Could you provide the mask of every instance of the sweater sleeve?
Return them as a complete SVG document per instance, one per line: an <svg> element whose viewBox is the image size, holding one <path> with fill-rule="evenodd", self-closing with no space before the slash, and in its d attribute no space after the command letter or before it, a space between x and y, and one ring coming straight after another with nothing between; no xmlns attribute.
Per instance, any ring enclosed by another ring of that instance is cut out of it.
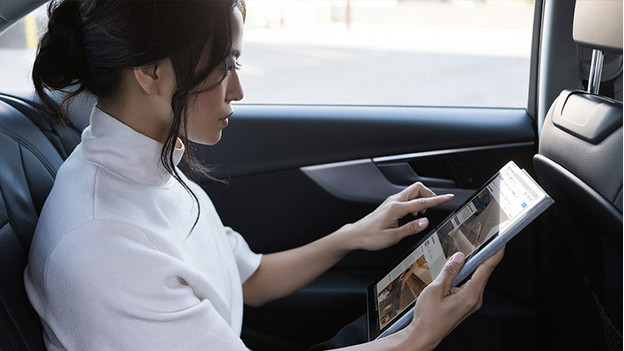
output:
<svg viewBox="0 0 624 351"><path fill-rule="evenodd" d="M253 252L241 234L228 227L225 227L226 233L231 247L234 253L240 276L241 282L244 283L258 268L260 264L262 255Z"/></svg>
<svg viewBox="0 0 624 351"><path fill-rule="evenodd" d="M51 254L44 278L45 320L52 337L47 337L48 345L60 342L59 349L84 350L247 350L245 345L215 308L212 301L198 298L192 288L199 274L171 255L162 253L138 230L124 224L112 222L94 222L64 237ZM107 235L113 231L115 236Z"/></svg>

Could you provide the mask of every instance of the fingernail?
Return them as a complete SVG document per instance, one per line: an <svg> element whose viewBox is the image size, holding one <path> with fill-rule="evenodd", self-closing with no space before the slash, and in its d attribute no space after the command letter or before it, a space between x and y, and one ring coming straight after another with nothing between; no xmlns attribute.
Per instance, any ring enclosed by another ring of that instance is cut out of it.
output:
<svg viewBox="0 0 624 351"><path fill-rule="evenodd" d="M451 258L451 260L457 263L463 263L464 259L464 254L461 252L456 252Z"/></svg>
<svg viewBox="0 0 624 351"><path fill-rule="evenodd" d="M451 193L447 194L445 194L445 196L450 197L454 197L455 195Z"/></svg>
<svg viewBox="0 0 624 351"><path fill-rule="evenodd" d="M428 224L428 219L426 218L422 218L418 220L418 226L422 228L427 226Z"/></svg>

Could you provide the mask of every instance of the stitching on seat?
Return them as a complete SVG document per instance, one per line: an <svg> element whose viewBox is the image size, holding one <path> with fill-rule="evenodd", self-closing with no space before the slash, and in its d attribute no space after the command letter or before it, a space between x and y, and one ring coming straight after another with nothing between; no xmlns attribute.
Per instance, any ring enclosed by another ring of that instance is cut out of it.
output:
<svg viewBox="0 0 624 351"><path fill-rule="evenodd" d="M8 340L14 349L19 350L24 350L24 348L19 345L13 337L9 331L9 330L4 321L1 317L0 319L0 331L6 335ZM3 308L7 313L8 314L8 311L4 305L5 304L2 304Z"/></svg>
<svg viewBox="0 0 624 351"><path fill-rule="evenodd" d="M27 166L26 167L24 156L23 149L20 144L19 151L20 157L20 161L22 165L23 173L25 178L25 182L27 186L29 193L33 209L36 213L35 201L33 198L33 190L31 187L31 182L28 181Z"/></svg>
<svg viewBox="0 0 624 351"><path fill-rule="evenodd" d="M16 141L20 145L31 151L34 155L44 166L47 169L51 176L55 178L56 174L56 170L42 154L33 146L29 142L12 132L0 126L0 132L2 132Z"/></svg>
<svg viewBox="0 0 624 351"><path fill-rule="evenodd" d="M618 198L623 192L623 186L620 186L619 191L616 192L615 196L611 202L617 207L618 204L616 202Z"/></svg>
<svg viewBox="0 0 624 351"><path fill-rule="evenodd" d="M25 350L24 345L19 343L14 337L6 323L4 318L0 318L0 334L4 334L7 338L11 347L16 350ZM17 325L15 322L13 317L9 311L6 304L3 300L1 300L0 309L1 307L4 315L5 313L13 323L13 325ZM6 222L0 226L0 230L1 230L8 226L10 227L10 222ZM15 237L17 243L19 244L19 240ZM0 185L0 192L2 190ZM14 230L13 232L14 236L15 234Z"/></svg>
<svg viewBox="0 0 624 351"><path fill-rule="evenodd" d="M5 225L10 225L12 228L11 219L12 217L9 212L10 212L9 208L6 204L6 201L4 201L5 206L5 210L7 213L8 221L1 227L0 228L4 228ZM0 195L1 193L3 199L7 199L4 189L2 179L2 177L0 177ZM16 237L17 242L20 246L23 252L27 254L27 253L25 249L22 245L19 239ZM17 232L16 234L14 230L14 232L17 237Z"/></svg>
<svg viewBox="0 0 624 351"><path fill-rule="evenodd" d="M25 173L25 168L24 159L22 153L22 147L23 147L30 151L43 165L54 179L56 174L53 167L41 153L30 144L14 133L0 126L0 132L1 132L10 137L18 143L18 148L20 155L20 161L22 169ZM3 180L0 176L0 192L5 200L5 207L8 217L8 223L15 227L10 214L11 210L6 204L7 195L3 184ZM30 184L26 181L30 197L31 203L34 206ZM23 252L27 254L26 247L24 247L21 241L18 237L17 241Z"/></svg>
<svg viewBox="0 0 624 351"><path fill-rule="evenodd" d="M1 182L0 185L0 199L4 205L4 210L7 216L6 219L6 221L0 222L0 230L2 230L6 225L10 223L8 214L6 200L3 192L2 189Z"/></svg>

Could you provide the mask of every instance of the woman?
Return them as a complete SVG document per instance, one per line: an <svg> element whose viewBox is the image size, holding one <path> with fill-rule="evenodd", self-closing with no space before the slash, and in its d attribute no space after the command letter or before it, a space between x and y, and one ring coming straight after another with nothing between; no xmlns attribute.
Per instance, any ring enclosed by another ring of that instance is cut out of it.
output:
<svg viewBox="0 0 624 351"><path fill-rule="evenodd" d="M97 96L89 127L83 132L82 141L58 172L56 182L44 206L31 248L25 279L28 296L41 318L47 347L54 350L173 350L246 350L240 338L243 303L256 306L289 294L313 280L354 249L382 249L428 227L425 217L398 228L397 219L448 201L451 195L437 196L419 183L392 197L366 217L308 245L284 252L262 255L252 252L240 234L224 227L205 192L178 170L177 164L183 156L194 166L188 143L217 144L232 112L231 102L243 99L243 92L236 69L242 46L244 4L233 0L191 1L156 1L66 0L51 3L49 29L42 37L33 70L34 85L43 102L63 117L63 110L46 95L46 89L69 91L68 100L85 90ZM423 350L433 347L458 323L479 306L485 282L502 253L478 269L470 283L459 289L449 287L462 262L463 255L453 256L442 274L421 297L411 326L385 339L353 347L371 350L380 349Z"/></svg>

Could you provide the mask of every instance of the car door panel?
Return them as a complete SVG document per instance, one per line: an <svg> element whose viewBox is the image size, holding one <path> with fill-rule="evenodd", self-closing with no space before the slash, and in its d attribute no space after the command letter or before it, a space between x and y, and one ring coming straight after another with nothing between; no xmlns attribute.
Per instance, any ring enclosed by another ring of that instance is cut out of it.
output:
<svg viewBox="0 0 624 351"><path fill-rule="evenodd" d="M270 105L238 105L228 127L223 132L223 138L216 146L198 149L198 155L209 163L221 165L218 172L232 177L327 163L408 154L422 151L458 149L475 146L488 146L524 142L534 142L535 138L531 118L521 109L406 107L315 106L299 105L276 106Z"/></svg>
<svg viewBox="0 0 624 351"><path fill-rule="evenodd" d="M224 223L241 232L255 251L267 253L295 247L312 241L362 217L375 208L385 197L402 189L418 176L437 193L454 193L458 195L450 204L429 210L426 215L434 226L510 159L531 171L531 158L535 151L535 136L531 119L523 109L498 109L405 107L294 106L240 105L236 110L219 143L213 147L197 146L195 152L202 162L213 166L215 178L226 179L224 183L200 178L201 184L211 196ZM246 308L244 340L254 349L261 349L268 344L274 349L280 345L295 348L328 338L341 326L365 312L365 287L420 238L417 234L390 248L376 252L353 252L323 276L291 296L268 304L263 308Z"/></svg>

